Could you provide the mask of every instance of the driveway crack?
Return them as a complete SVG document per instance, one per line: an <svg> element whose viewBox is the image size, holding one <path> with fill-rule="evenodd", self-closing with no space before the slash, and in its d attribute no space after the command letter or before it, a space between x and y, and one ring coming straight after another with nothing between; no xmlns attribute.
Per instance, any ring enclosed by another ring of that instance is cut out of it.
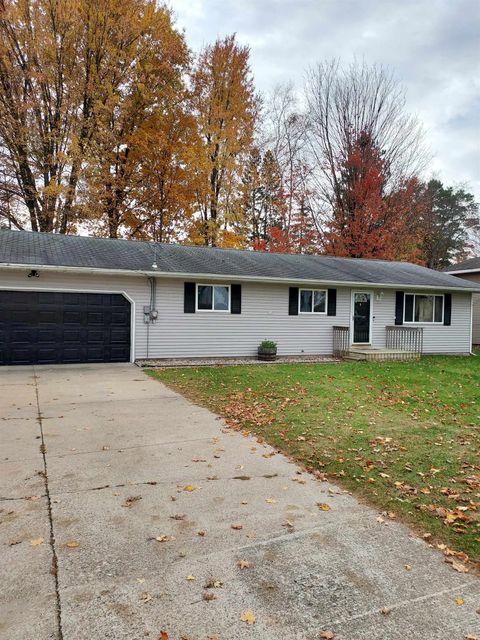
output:
<svg viewBox="0 0 480 640"><path fill-rule="evenodd" d="M44 437L43 422L40 404L38 383L38 379L35 368L33 366L33 375L37 408L37 418L39 426L41 439L40 450L43 460L43 471L42 475L44 479L45 489L45 493L47 501L47 508L49 523L49 542L52 554L52 561L51 572L53 575L55 583L56 602L57 636L57 640L63 640L61 601L60 596L58 572L58 558L55 543L55 536L52 507L52 502L49 487L47 456L47 451Z"/></svg>

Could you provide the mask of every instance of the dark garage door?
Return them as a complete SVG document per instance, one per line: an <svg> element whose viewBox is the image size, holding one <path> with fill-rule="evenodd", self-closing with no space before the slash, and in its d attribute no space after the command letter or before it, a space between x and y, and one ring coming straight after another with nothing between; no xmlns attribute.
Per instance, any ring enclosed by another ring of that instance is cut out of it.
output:
<svg viewBox="0 0 480 640"><path fill-rule="evenodd" d="M130 303L121 294L71 293L27 291L0 291L0 365L120 362L130 361Z"/></svg>

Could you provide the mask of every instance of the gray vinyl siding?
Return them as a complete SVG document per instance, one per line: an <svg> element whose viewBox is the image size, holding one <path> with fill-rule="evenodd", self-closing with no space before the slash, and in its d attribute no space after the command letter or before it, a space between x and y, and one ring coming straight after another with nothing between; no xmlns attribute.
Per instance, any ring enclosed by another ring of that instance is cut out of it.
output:
<svg viewBox="0 0 480 640"><path fill-rule="evenodd" d="M332 327L336 325L349 326L351 317L351 288L337 287L337 315L310 314L288 315L288 285L242 283L242 311L240 315L216 312L184 313L184 280L157 278L157 301L158 319L155 324L146 325L143 320L143 306L149 304L150 291L146 277L91 274L80 274L40 271L40 278L28 279L26 270L14 270L0 269L0 288L58 290L97 291L125 293L135 304L134 358L212 357L229 356L253 356L261 339L277 340L279 355L299 355L332 354ZM424 345L426 353L468 353L470 349L470 293L452 293L452 326L424 326ZM373 287L373 306L372 347L385 347L385 326L394 324L395 290L384 289L378 297Z"/></svg>
<svg viewBox="0 0 480 640"><path fill-rule="evenodd" d="M402 326L414 327L419 326L423 327L423 344L425 353L470 353L470 330L471 294L454 292L452 296L452 309L451 326L440 324L424 324L408 323ZM372 346L378 348L385 347L386 337L386 327L395 324L395 291L383 289L383 295L381 300L376 300L374 294ZM404 289L405 293L421 293Z"/></svg>
<svg viewBox="0 0 480 640"><path fill-rule="evenodd" d="M472 341L474 345L480 345L480 294L473 294L472 299L473 322L472 323ZM458 277L475 282L480 284L480 272L475 273L459 274ZM457 274L453 273L452 275L457 275Z"/></svg>

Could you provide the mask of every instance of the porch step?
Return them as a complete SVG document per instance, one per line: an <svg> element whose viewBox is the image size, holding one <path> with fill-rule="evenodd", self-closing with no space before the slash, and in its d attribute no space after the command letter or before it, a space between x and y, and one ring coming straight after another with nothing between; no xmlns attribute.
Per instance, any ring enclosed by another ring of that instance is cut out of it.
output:
<svg viewBox="0 0 480 640"><path fill-rule="evenodd" d="M420 360L420 353L413 351L405 351L398 349L394 349L352 348L345 353L344 360L377 361L412 360Z"/></svg>

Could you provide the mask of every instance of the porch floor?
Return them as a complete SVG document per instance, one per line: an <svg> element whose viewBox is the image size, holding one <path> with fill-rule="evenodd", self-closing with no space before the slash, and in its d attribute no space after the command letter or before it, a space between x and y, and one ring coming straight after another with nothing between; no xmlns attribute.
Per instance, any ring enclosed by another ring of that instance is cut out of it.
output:
<svg viewBox="0 0 480 640"><path fill-rule="evenodd" d="M360 360L367 361L378 360L382 361L405 360L419 360L421 354L415 351L407 351L398 349L384 348L374 348L366 346L359 347L353 346L344 354L344 359L349 360Z"/></svg>

